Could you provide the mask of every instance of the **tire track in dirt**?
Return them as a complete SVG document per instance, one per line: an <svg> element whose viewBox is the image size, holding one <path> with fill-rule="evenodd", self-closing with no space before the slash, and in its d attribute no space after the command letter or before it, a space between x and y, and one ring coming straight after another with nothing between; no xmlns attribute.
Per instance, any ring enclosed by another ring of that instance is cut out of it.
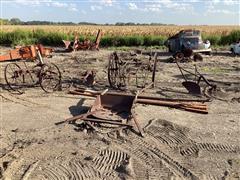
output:
<svg viewBox="0 0 240 180"><path fill-rule="evenodd" d="M101 178L102 176L102 175L99 171L95 170L95 168L91 165L83 163L81 163L83 162L79 160L75 160L71 162L70 163L70 167L75 167L75 172L76 172L78 177L82 177L82 179Z"/></svg>
<svg viewBox="0 0 240 180"><path fill-rule="evenodd" d="M173 129L169 127L161 128L154 126L153 127L149 127L151 128L146 132L151 136L152 136L160 141L161 143L166 144L170 147L173 148L177 147L183 144L190 143L191 143L191 141L186 134L185 134L177 129Z"/></svg>
<svg viewBox="0 0 240 180"><path fill-rule="evenodd" d="M131 160L133 161L132 163L132 167L134 171L134 173L136 177L136 179L140 180L151 179L149 178L150 176L149 170L150 171L146 166L146 164L142 164L144 163L139 160L140 159L135 158Z"/></svg>
<svg viewBox="0 0 240 180"><path fill-rule="evenodd" d="M6 155L10 153L14 150L15 146L10 146L12 147L3 148L5 149L0 149L0 159L4 158Z"/></svg>
<svg viewBox="0 0 240 180"><path fill-rule="evenodd" d="M1 149L0 150L0 177L4 177L9 168L13 162L19 158L21 153L25 148L29 146L33 143L31 140L17 139L13 142L13 143L5 148ZM27 165L27 167L24 171L22 177L24 177L25 172L27 176L27 169L31 169L31 165Z"/></svg>
<svg viewBox="0 0 240 180"><path fill-rule="evenodd" d="M158 126L150 125L146 131L146 137L142 138L131 132L126 137L114 138L117 136L111 137L109 136L105 138L113 145L99 151L93 155L92 154L90 159L76 156L74 159L64 158L60 160L59 159L39 160L40 161L33 160L26 162L23 164L19 164L23 169L19 168L22 179L50 179L55 180L80 179L120 179L121 173L125 174L117 169L121 167L124 161L131 160L131 167L133 171L134 179L202 179L201 177L197 177L200 173L195 174L195 172L181 164L185 162L185 160L177 161L170 156L171 152L166 154L165 151L161 150L158 141L164 145L169 146L171 151L177 148L182 156L189 156L195 154L200 150L215 152L228 152L235 153L239 151L239 148L231 145L222 145L210 143L197 143L191 140L187 133L187 129L181 128L174 124L171 124L166 126ZM26 147L32 144L27 141L18 141L15 144L16 147ZM206 176L205 179L217 179L213 176Z"/></svg>
<svg viewBox="0 0 240 180"><path fill-rule="evenodd" d="M210 142L208 143L201 143L193 141L189 136L186 131L185 129L185 131L179 126L169 122L161 120L157 120L155 123L159 125L159 124L162 126L157 126L153 124L147 127L146 130L147 134L157 139L160 143L168 145L171 148L180 149L180 154L184 156L189 156L198 154L200 150L208 151L210 152L235 153L239 153L240 149L240 147L227 144L215 144Z"/></svg>
<svg viewBox="0 0 240 180"><path fill-rule="evenodd" d="M230 145L226 144L222 144L206 143L195 143L190 146L191 147L184 148L180 150L181 155L185 156L189 156L195 153L197 153L200 151L198 150L203 150L211 152L226 153L239 153L240 151L239 147L237 146Z"/></svg>
<svg viewBox="0 0 240 180"><path fill-rule="evenodd" d="M6 94L7 93L2 94L4 93L0 94L3 98L4 99L11 102L22 105L23 106L31 108L32 107L46 106L47 105L40 104L33 101L29 99L20 97L19 95L14 95L10 93Z"/></svg>
<svg viewBox="0 0 240 180"><path fill-rule="evenodd" d="M222 144L206 143L196 143L196 144L199 149L208 150L206 151L221 152L234 153L238 153L240 150L240 148L237 146L235 146L227 144Z"/></svg>
<svg viewBox="0 0 240 180"><path fill-rule="evenodd" d="M34 162L28 166L29 167L25 170L24 174L23 174L21 179L24 180L28 180L30 175L31 175L31 173L35 170L38 165L39 161L36 161Z"/></svg>
<svg viewBox="0 0 240 180"><path fill-rule="evenodd" d="M40 167L42 166L44 168L40 168L32 174L32 177L44 177L45 179L60 180L77 179L75 180L96 179L102 179L102 175L90 165L84 163L77 159L78 160L73 160L62 162L55 162L49 165L50 164L42 164Z"/></svg>
<svg viewBox="0 0 240 180"><path fill-rule="evenodd" d="M123 161L128 159L129 157L129 155L128 154L124 152L119 150L105 149L103 150L101 150L98 154L98 156L93 159L93 166L101 172L101 174L108 176L110 176L113 170L120 166L120 165Z"/></svg>
<svg viewBox="0 0 240 180"><path fill-rule="evenodd" d="M146 137L143 139L137 135L130 133L127 138L125 143L121 143L119 146L131 155L143 164L145 164L145 166L139 167L143 170L147 168L151 170L147 172L148 176L144 178L148 179L150 177L154 179L156 178L156 180L160 176L162 176L163 172L169 175L170 173L174 174L176 178L183 179L198 179L196 175L188 169L184 167L178 162L169 157L169 156L161 151L161 150L154 146L155 142L154 142L149 139L146 142ZM161 166L157 165L155 164L161 164Z"/></svg>

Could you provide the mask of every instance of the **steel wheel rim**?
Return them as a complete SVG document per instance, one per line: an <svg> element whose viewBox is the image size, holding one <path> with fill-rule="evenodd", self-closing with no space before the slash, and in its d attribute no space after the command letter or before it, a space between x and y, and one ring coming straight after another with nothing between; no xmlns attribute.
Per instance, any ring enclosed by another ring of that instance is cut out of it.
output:
<svg viewBox="0 0 240 180"><path fill-rule="evenodd" d="M18 65L15 63L11 63L9 64L5 67L4 74L5 80L7 84L10 89L19 93L19 94L23 94L24 93L23 88L23 81L22 70L19 65Z"/></svg>
<svg viewBox="0 0 240 180"><path fill-rule="evenodd" d="M43 90L48 93L54 92L55 91L59 89L61 84L61 73L59 69L55 64L51 63L52 64L47 64L43 65L40 74L40 85Z"/></svg>
<svg viewBox="0 0 240 180"><path fill-rule="evenodd" d="M108 77L109 83L111 87L116 88L117 86L117 78L119 74L119 70L116 60L115 60L111 58L109 59L108 70Z"/></svg>

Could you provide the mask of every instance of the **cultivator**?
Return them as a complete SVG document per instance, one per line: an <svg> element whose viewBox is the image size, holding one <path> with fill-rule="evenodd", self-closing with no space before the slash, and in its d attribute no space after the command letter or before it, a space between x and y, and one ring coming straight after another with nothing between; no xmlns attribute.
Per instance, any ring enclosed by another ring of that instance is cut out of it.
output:
<svg viewBox="0 0 240 180"><path fill-rule="evenodd" d="M155 77L157 61L157 56L155 53L154 60L152 60L152 57L149 58L148 62L144 62L138 59L132 59L128 60L120 59L116 52L115 52L110 55L109 59L108 70L108 79L110 86L111 87L115 89L126 89L133 75L135 78L136 86L142 88L146 86L146 85L150 83L148 82L150 74L152 74L152 78L151 79L153 86L154 86Z"/></svg>

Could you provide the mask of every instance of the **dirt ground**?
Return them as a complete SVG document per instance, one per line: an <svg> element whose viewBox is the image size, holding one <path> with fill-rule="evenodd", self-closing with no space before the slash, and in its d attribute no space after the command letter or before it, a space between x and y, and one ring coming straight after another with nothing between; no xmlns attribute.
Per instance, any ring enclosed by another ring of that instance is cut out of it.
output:
<svg viewBox="0 0 240 180"><path fill-rule="evenodd" d="M8 91L3 75L4 68L9 62L0 63L1 69L0 79L1 91L0 118L1 122L0 143L0 177L7 180L28 179L90 179L137 179L207 179L240 179L240 57L231 57L226 51L216 52L211 56L204 56L203 62L196 62L199 69L210 81L219 87L211 102L207 102L209 114L199 114L171 108L137 104L135 111L140 124L144 128L145 138L140 137L134 131L112 131L100 133L82 130L71 124L65 124L57 126L53 124L68 118L86 112L93 102L94 98L67 94L67 88L50 94L44 93L40 87L28 88L23 95L17 95ZM108 56L112 52L108 50L100 50L99 52L83 51L71 53L54 53L52 58L43 59L47 62L53 62L58 65L63 75L64 82L74 81L77 85L81 80L81 75L86 69L93 68L97 70L97 82L96 89L101 90L108 88L107 71ZM169 53L159 52L157 70L156 87L145 92L158 97L199 98L188 94L181 84L183 79L175 63L166 63ZM180 64L185 68L193 70L194 62ZM29 66L35 63L28 62Z"/></svg>

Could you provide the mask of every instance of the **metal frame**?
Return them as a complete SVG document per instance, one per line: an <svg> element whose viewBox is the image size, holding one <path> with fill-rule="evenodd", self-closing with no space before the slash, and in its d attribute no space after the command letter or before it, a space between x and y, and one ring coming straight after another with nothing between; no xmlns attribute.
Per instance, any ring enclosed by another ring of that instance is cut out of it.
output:
<svg viewBox="0 0 240 180"><path fill-rule="evenodd" d="M154 60L152 63L152 58L150 55L149 61L146 63L140 61L128 60L120 59L116 52L115 52L110 55L109 59L108 68L108 79L110 87L117 89L123 90L126 89L132 76L135 76L136 81L136 86L140 88L143 88L149 84L149 82L147 82L149 75L150 74L152 74L151 82L153 87L154 87L156 71L157 61L157 54L154 55Z"/></svg>
<svg viewBox="0 0 240 180"><path fill-rule="evenodd" d="M4 74L5 80L9 88L15 92L22 94L24 93L24 88L27 87L31 87L39 84L44 91L47 92L52 92L60 88L61 82L61 73L57 65L50 63L47 64L43 62L42 56L39 49L36 49L39 62L38 64L37 64L31 68L28 67L25 61L23 61L24 68L21 68L18 63L10 63L5 67Z"/></svg>
<svg viewBox="0 0 240 180"><path fill-rule="evenodd" d="M65 48L66 50L72 52L70 51L87 50L99 50L100 41L102 37L102 33L103 34L101 29L99 29L95 40L94 42L89 41L91 40L86 39L82 42L79 41L79 36L76 32L74 41L69 41L63 40L64 45L65 43Z"/></svg>
<svg viewBox="0 0 240 180"><path fill-rule="evenodd" d="M195 73L189 71L181 67L177 61L176 62L176 63L185 81L181 84L190 92L188 93L195 94L201 94L200 82L202 81L206 83L210 88L209 91L211 91L216 90L217 86L216 85L211 83L197 70L197 66L195 64ZM192 75L194 75L195 78L193 82L193 80L188 80L186 76L185 76L183 72L186 72Z"/></svg>

